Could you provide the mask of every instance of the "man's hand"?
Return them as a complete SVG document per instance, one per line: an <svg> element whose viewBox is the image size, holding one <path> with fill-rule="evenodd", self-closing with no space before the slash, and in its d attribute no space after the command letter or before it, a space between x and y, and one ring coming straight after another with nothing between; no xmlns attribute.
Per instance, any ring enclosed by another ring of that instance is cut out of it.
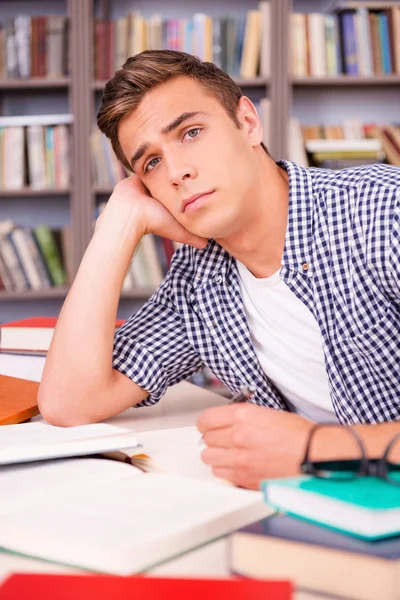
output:
<svg viewBox="0 0 400 600"><path fill-rule="evenodd" d="M230 481L239 486L258 490L260 481L265 478L290 476L298 474L305 448L313 423L296 414L259 406L249 403L210 408L205 410L198 420L197 427L204 437L204 442L208 446L202 453L202 460L212 467L214 475Z"/></svg>
<svg viewBox="0 0 400 600"><path fill-rule="evenodd" d="M149 233L153 233L170 239L174 241L185 243L198 248L203 248L207 245L208 240L193 234L186 230L159 201L150 196L147 189L135 174L121 181L116 185L104 211L97 221L96 228L102 227L102 221L107 221L112 218L113 212L119 213L126 211L135 213L135 218L142 236Z"/></svg>

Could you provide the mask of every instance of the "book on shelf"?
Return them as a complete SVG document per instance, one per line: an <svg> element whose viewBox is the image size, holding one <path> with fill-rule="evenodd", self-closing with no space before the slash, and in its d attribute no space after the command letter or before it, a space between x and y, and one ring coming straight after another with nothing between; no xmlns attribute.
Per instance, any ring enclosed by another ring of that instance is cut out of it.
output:
<svg viewBox="0 0 400 600"><path fill-rule="evenodd" d="M72 253L70 232L68 227L60 230L52 230L46 225L38 225L33 228L28 228L17 226L10 220L0 221L0 288L8 292L21 292L29 290L44 290L54 286L61 286L67 283L67 276L64 264L68 262L68 267L71 271L71 257Z"/></svg>
<svg viewBox="0 0 400 600"><path fill-rule="evenodd" d="M279 510L339 531L365 539L375 540L400 534L400 487L376 477L360 477L350 480L335 481L306 476L299 476L280 479L263 481L262 486L266 502Z"/></svg>
<svg viewBox="0 0 400 600"><path fill-rule="evenodd" d="M122 290L128 292L137 289L155 290L161 282L168 271L172 257L175 252L182 244L171 240L162 238L153 234L147 234L141 239L127 272L124 282ZM105 208L106 203L102 202L97 205L96 216L100 215Z"/></svg>
<svg viewBox="0 0 400 600"><path fill-rule="evenodd" d="M258 579L289 579L298 590L310 590L313 594L326 594L339 597L368 600L397 600L399 587L400 549L400 537L373 542L357 539L284 514L277 514L245 527L233 533L230 537L230 567L233 574L242 577Z"/></svg>
<svg viewBox="0 0 400 600"><path fill-rule="evenodd" d="M4 375L0 375L0 425L10 425L23 422L39 414L37 402L37 396L39 384L36 382Z"/></svg>
<svg viewBox="0 0 400 600"><path fill-rule="evenodd" d="M270 77L270 4L268 0L263 0L258 3L258 8L247 11L245 15L212 17L203 13L195 13L190 19L180 18L164 18L157 13L146 19L137 10L114 21L98 18L94 20L94 40L95 45L93 74L96 79L105 80L113 76L115 70L121 67L127 58L148 49L167 49L183 51L198 56L201 60L213 62L232 76L250 79L257 76Z"/></svg>
<svg viewBox="0 0 400 600"><path fill-rule="evenodd" d="M27 187L34 189L67 189L70 179L69 157L70 151L69 128L67 123L43 124L30 118L25 121L23 117L0 118L0 156L5 157L0 163L0 190L22 190ZM36 120L46 120L46 116L39 116ZM57 120L57 115L56 117L48 120ZM60 121L63 115L59 115Z"/></svg>
<svg viewBox="0 0 400 600"><path fill-rule="evenodd" d="M208 476L196 477L201 450L199 443L200 434L191 440L192 452L187 452L188 443L179 443L179 430L172 430L170 440L174 445L177 460L186 462L179 475L157 472L146 473L125 463L97 458L77 458L50 460L5 466L0 469L0 487L7 486L8 493L0 497L0 514L2 525L0 532L0 546L5 550L94 571L122 575L143 571L165 560L229 533L238 528L267 516L273 510L264 503L261 492L236 488L214 477L208 467ZM161 432L168 451L167 432ZM147 433L157 437L159 431ZM25 428L31 424L13 425ZM141 440L138 432L135 439Z"/></svg>
<svg viewBox="0 0 400 600"><path fill-rule="evenodd" d="M380 141L376 139L327 139L314 139L312 140L307 140L305 144L306 146L306 150L311 153L337 153L341 152L345 153L349 152L358 153L380 153L382 150L382 145Z"/></svg>
<svg viewBox="0 0 400 600"><path fill-rule="evenodd" d="M52 339L57 321L57 317L38 316L7 323L0 324L0 353L33 355L40 356L46 356L48 350ZM116 320L116 329L122 326L125 320Z"/></svg>
<svg viewBox="0 0 400 600"><path fill-rule="evenodd" d="M0 80L12 79L43 78L58 78L68 75L69 71L68 28L68 17L61 15L35 16L18 15L3 21L0 25Z"/></svg>
<svg viewBox="0 0 400 600"><path fill-rule="evenodd" d="M146 598L146 600L172 600L182 598L189 598L193 600L218 600L223 597L233 600L292 600L292 587L289 582L279 581L250 581L234 579L211 579L179 578L143 577L139 576L122 578L108 575L97 576L68 575L29 573L21 573L12 575L4 581L0 591L0 595L9 600L15 600L34 596L43 600L52 600L56 597L60 600L69 600L73 598L96 598L96 600L108 600L114 596L121 600L130 600L134 598Z"/></svg>
<svg viewBox="0 0 400 600"><path fill-rule="evenodd" d="M314 13L292 13L290 18L291 52L291 71L294 76L333 77L343 74L368 77L400 73L400 5L387 3L351 2L337 5L337 10L330 14Z"/></svg>
<svg viewBox="0 0 400 600"><path fill-rule="evenodd" d="M120 181L126 177L128 173L122 164L118 160L112 149L110 140L96 128L92 132L90 138L90 142L92 165L93 181L95 186L102 188L112 188Z"/></svg>
<svg viewBox="0 0 400 600"><path fill-rule="evenodd" d="M400 129L398 125L368 123L364 124L359 119L347 119L340 125L304 125L300 127L303 138L303 146L307 153L307 158L310 165L330 169L341 169L385 162L400 167ZM289 149L295 145L295 140L299 140L298 124L297 131L293 132L289 144Z"/></svg>

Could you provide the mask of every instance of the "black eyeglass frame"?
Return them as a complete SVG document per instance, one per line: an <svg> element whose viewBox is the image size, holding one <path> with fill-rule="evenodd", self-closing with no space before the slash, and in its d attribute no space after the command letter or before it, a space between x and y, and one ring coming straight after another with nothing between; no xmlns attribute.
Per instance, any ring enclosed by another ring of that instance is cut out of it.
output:
<svg viewBox="0 0 400 600"><path fill-rule="evenodd" d="M309 454L313 437L317 430L327 427L338 427L337 423L331 423L327 424L317 424L313 426L310 432L303 460L300 466L301 472L322 479L330 479L330 477L321 475L321 471L335 471L335 473L340 473L340 471L352 472L353 476L339 477L334 477L335 481L347 481L360 477L371 476L380 478L394 485L400 486L400 480L390 478L390 471L400 472L400 464L392 463L388 462L388 457L394 445L400 438L400 433L396 434L389 442L382 457L377 459L368 459L367 452L364 443L358 434L351 428L346 426L347 432L351 434L356 442L360 451L360 459L316 461L309 461ZM356 471L353 467L356 462L358 466Z"/></svg>

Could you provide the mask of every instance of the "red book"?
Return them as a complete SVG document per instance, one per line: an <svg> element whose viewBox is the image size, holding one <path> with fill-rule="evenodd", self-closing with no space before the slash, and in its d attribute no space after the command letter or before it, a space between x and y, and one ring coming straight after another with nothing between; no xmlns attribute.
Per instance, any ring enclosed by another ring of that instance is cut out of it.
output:
<svg viewBox="0 0 400 600"><path fill-rule="evenodd" d="M2 324L0 327L0 353L21 354L45 356L49 348L57 321L57 317L33 317L28 319ZM116 328L120 327L125 321L122 320L116 320Z"/></svg>
<svg viewBox="0 0 400 600"><path fill-rule="evenodd" d="M120 600L137 599L156 600L290 600L292 596L292 587L289 582L228 579L188 579L133 577L69 575L16 574L7 579L0 589L0 600L110 600L114 598Z"/></svg>

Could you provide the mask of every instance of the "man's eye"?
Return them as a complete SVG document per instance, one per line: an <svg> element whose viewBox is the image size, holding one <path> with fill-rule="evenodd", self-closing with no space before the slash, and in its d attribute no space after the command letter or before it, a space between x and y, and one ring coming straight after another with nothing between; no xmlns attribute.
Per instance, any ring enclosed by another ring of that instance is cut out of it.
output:
<svg viewBox="0 0 400 600"><path fill-rule="evenodd" d="M187 136L189 136L190 139L196 138L199 134L200 130L201 132L200 128L195 128L188 130L185 135L184 138Z"/></svg>
<svg viewBox="0 0 400 600"><path fill-rule="evenodd" d="M146 173L150 170L154 169L154 167L158 164L159 158L152 158L147 164L144 171Z"/></svg>

